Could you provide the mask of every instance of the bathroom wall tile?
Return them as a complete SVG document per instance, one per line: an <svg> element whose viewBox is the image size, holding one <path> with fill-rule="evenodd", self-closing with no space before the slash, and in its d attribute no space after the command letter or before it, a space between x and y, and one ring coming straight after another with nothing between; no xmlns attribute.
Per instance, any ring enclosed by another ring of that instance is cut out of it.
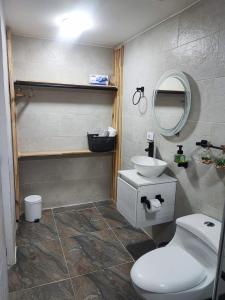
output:
<svg viewBox="0 0 225 300"><path fill-rule="evenodd" d="M130 276L130 270L133 264L125 264L110 268L83 276L76 277L72 280L74 288L76 300L86 299L90 297L94 297L94 299L105 299L112 300L119 299L124 300L128 299L132 300L136 300L140 299L136 293L131 283Z"/></svg>
<svg viewBox="0 0 225 300"><path fill-rule="evenodd" d="M192 160L199 160L201 149L196 146L196 142L202 139L210 140L211 136L211 124L204 122L196 122L188 121L186 125L183 129L178 136L167 137L159 136L157 144L158 148L158 155L169 163L172 163L174 160L174 156L177 151L177 145L182 143L184 152L188 159ZM177 171L178 173L180 169L178 167Z"/></svg>
<svg viewBox="0 0 225 300"><path fill-rule="evenodd" d="M54 81L72 83L87 83L89 74L96 73L96 71L103 74L111 74L112 70L112 58L113 50L101 47L96 47L77 45L69 45L54 41L49 41L37 39L14 36L13 40L14 56L14 61L21 64L21 68L15 68L15 78L21 80L38 80L54 82ZM35 66L35 69L30 67ZM82 60L84 63L80 63Z"/></svg>
<svg viewBox="0 0 225 300"><path fill-rule="evenodd" d="M41 90L37 88L32 91L32 102L27 102L27 99L19 101L17 112L18 116L18 145L20 151L41 151L59 149L82 149L87 148L87 139L86 134L91 129L106 128L111 125L112 105L112 94L101 93L85 94L81 92L68 93L66 90L60 90L60 93L50 89L45 93ZM27 88L27 93L31 93Z"/></svg>
<svg viewBox="0 0 225 300"><path fill-rule="evenodd" d="M170 19L166 22L164 22L158 26L154 29L152 34L154 34L154 40L159 40L159 44L157 48L157 50L162 51L174 48L176 48L178 44L178 24L179 20L178 17L175 17Z"/></svg>
<svg viewBox="0 0 225 300"><path fill-rule="evenodd" d="M97 270L132 261L132 259L128 253L120 243L120 242L116 240L113 234L110 230L106 229L105 230L93 232L82 235L76 236L62 240L62 244L70 274L71 276L75 276L89 273Z"/></svg>
<svg viewBox="0 0 225 300"><path fill-rule="evenodd" d="M21 180L24 184L28 184L44 182L54 182L62 180L72 180L89 179L103 176L112 169L112 155L103 155L93 154L92 156L76 157L55 158L47 159L25 160L21 161L20 168L21 176ZM35 172L33 171L35 167Z"/></svg>
<svg viewBox="0 0 225 300"><path fill-rule="evenodd" d="M219 32L219 45L218 54L217 69L216 76L218 77L225 76L224 65L225 67L225 44L224 46L225 40L225 30Z"/></svg>
<svg viewBox="0 0 225 300"><path fill-rule="evenodd" d="M216 0L216 2L209 0L201 1L189 9L185 11L180 15L179 20L179 40L178 44L180 45L191 42L198 39L214 33L218 31L223 17L221 10L222 5L218 5Z"/></svg>
<svg viewBox="0 0 225 300"><path fill-rule="evenodd" d="M55 207L64 206L65 204L70 205L78 204L107 199L111 199L110 189L111 185L111 177L103 177L95 178L91 179L69 180L63 180L52 182L39 182L28 184L21 185L21 199L24 199L25 196L32 194L38 194L42 196L43 202L43 208L48 208Z"/></svg>
<svg viewBox="0 0 225 300"><path fill-rule="evenodd" d="M199 81L198 84L201 97L201 108L198 120L201 121L218 123L221 122L225 122L224 114L225 114L224 102L225 84L225 77L220 77L222 78L215 78L207 80Z"/></svg>
<svg viewBox="0 0 225 300"><path fill-rule="evenodd" d="M206 37L181 46L177 48L170 51L170 55L172 55L174 62L176 59L176 66L183 71L190 75L196 80L211 78L215 77L217 70L218 44L219 46L219 33L214 34Z"/></svg>
<svg viewBox="0 0 225 300"><path fill-rule="evenodd" d="M55 240L48 240L35 243L31 243L17 248L17 264L13 266L9 269L9 292L25 289L44 284L64 279L68 277L66 265L60 245L59 241Z"/></svg>
<svg viewBox="0 0 225 300"><path fill-rule="evenodd" d="M225 139L224 135L225 129L225 122L223 123L216 123L212 124L211 131L211 138L210 140L212 144L220 146L225 144ZM221 152L220 153L221 155Z"/></svg>
<svg viewBox="0 0 225 300"><path fill-rule="evenodd" d="M66 280L55 283L53 283L30 289L22 291L12 292L9 296L9 300L21 300L19 299L28 300L42 300L46 299L63 300L74 300L74 294L70 280Z"/></svg>

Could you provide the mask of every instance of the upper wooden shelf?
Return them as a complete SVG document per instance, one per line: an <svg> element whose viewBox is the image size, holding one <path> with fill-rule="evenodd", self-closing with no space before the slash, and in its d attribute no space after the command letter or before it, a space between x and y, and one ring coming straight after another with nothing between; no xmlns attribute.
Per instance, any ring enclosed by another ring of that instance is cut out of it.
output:
<svg viewBox="0 0 225 300"><path fill-rule="evenodd" d="M115 151L105 152L93 152L88 149L83 149L85 150L74 150L56 151L49 151L31 152L20 152L18 153L18 157L19 159L23 158L27 158L44 157L50 157L63 156L82 155L92 155L97 154L101 155L102 154L112 153Z"/></svg>
<svg viewBox="0 0 225 300"><path fill-rule="evenodd" d="M54 83L45 82L27 81L16 81L14 82L15 86L30 86L34 87L53 88L57 88L72 89L76 89L95 90L103 90L112 91L116 91L119 89L115 86L111 86L95 85L84 85L72 84Z"/></svg>
<svg viewBox="0 0 225 300"><path fill-rule="evenodd" d="M157 93L166 94L185 94L185 91L181 91L171 90L157 90Z"/></svg>

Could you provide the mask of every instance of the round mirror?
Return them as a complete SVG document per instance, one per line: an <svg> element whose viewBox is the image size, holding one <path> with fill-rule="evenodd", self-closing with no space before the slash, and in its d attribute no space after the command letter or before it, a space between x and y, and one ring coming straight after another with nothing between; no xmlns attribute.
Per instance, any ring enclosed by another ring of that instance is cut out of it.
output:
<svg viewBox="0 0 225 300"><path fill-rule="evenodd" d="M190 111L191 103L191 92L189 83L187 78L184 73L173 70L167 72L162 76L157 84L153 97L153 112L154 120L161 134L167 136L171 136L179 133L184 126L187 120Z"/></svg>

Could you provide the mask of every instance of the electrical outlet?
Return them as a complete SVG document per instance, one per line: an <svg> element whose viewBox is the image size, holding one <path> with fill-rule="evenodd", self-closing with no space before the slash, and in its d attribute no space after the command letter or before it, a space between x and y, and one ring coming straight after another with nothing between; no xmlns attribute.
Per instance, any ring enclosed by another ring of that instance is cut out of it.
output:
<svg viewBox="0 0 225 300"><path fill-rule="evenodd" d="M154 141L154 132L149 132L151 131L147 132L147 140L152 141Z"/></svg>

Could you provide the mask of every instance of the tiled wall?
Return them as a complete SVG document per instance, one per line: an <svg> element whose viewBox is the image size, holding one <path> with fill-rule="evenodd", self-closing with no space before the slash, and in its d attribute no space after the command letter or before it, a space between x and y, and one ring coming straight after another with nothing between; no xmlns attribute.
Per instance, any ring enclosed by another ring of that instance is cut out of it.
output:
<svg viewBox="0 0 225 300"><path fill-rule="evenodd" d="M86 91L36 88L31 91L29 88L24 91L32 97L18 99L17 111L18 123L18 141L19 151L78 150L87 149L86 131L101 128L106 128L111 125L112 113L112 102L113 96L112 92L96 91ZM108 199L110 198L111 188L112 159L111 155L95 155L91 156L27 160L20 161L21 185L21 198L32 193L43 195L43 207L50 207ZM51 41L14 36L13 41L14 67L14 77L18 80L28 80L66 83L87 84L89 74L95 73L112 74L112 49L67 44Z"/></svg>
<svg viewBox="0 0 225 300"><path fill-rule="evenodd" d="M165 160L169 163L170 173L178 178L176 209L176 217L195 212L202 212L218 219L222 219L222 210L225 198L225 171L218 170L213 166L207 166L200 163L199 154L194 143L201 139L207 139L217 145L225 144L225 18L225 0L203 0L194 6L134 39L125 45L124 88L123 121L123 169L132 168L130 159L134 154L147 155L144 151L147 145L145 133L149 130L157 132L153 121L151 104L154 87L165 71L172 69L180 70L186 73L190 81L192 93L192 106L190 116L186 125L179 137L166 138L157 134L156 139L158 150L158 156ZM177 144L183 144L185 153L191 160L189 169L178 168L173 161ZM145 95L148 102L143 101L139 107L132 105L132 95L137 86L145 86Z"/></svg>

